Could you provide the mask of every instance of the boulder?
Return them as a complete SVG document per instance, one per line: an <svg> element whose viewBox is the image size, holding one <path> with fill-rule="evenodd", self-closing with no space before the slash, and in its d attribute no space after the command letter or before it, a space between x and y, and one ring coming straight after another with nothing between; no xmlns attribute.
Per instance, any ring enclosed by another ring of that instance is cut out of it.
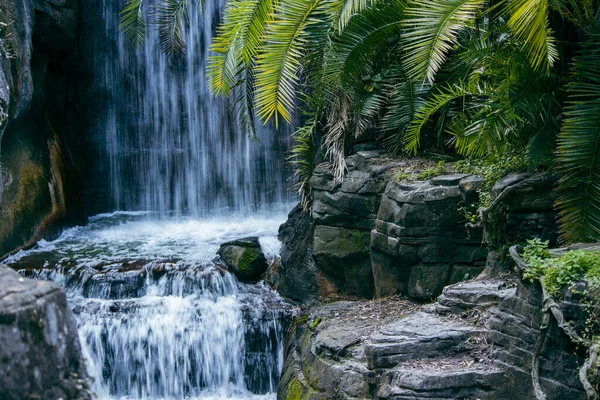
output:
<svg viewBox="0 0 600 400"><path fill-rule="evenodd" d="M64 292L54 283L24 278L6 266L0 265L0 378L1 398L6 400L29 399L42 399L87 400L91 398L88 388L88 378L80 346L75 319L68 305Z"/></svg>
<svg viewBox="0 0 600 400"><path fill-rule="evenodd" d="M268 268L267 260L262 250L258 237L249 237L223 243L218 250L218 254L228 267L240 281L247 282L253 282L258 281Z"/></svg>

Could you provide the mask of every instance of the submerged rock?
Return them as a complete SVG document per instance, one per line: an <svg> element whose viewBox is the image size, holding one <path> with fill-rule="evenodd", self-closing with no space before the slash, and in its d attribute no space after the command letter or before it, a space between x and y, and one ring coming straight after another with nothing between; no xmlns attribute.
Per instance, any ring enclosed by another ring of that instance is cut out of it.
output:
<svg viewBox="0 0 600 400"><path fill-rule="evenodd" d="M65 294L57 284L23 278L14 271L5 266L0 265L0 378L1 398L6 400L29 399L42 399L87 400L91 398L88 388L88 380L77 331L76 322L68 305Z"/></svg>
<svg viewBox="0 0 600 400"><path fill-rule="evenodd" d="M258 281L268 268L267 260L262 250L258 237L248 237L224 243L219 247L218 254L228 267L241 282Z"/></svg>

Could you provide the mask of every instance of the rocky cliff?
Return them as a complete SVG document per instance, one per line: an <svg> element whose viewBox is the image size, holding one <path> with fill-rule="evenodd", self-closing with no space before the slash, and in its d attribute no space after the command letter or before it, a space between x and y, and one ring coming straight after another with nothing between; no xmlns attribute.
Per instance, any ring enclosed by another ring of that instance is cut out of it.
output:
<svg viewBox="0 0 600 400"><path fill-rule="evenodd" d="M0 0L0 227L0 255L26 243L32 238L52 233L52 227L63 222L70 216L77 218L82 214L78 196L77 174L71 151L72 138L80 133L77 129L77 116L73 106L76 102L77 38L79 26L79 0Z"/></svg>
<svg viewBox="0 0 600 400"><path fill-rule="evenodd" d="M465 212L476 209L485 181L477 176L449 173L422 180L397 179L411 161L393 159L378 151L359 152L348 159L348 181L334 184L324 165L317 167L311 181L314 192L312 213L297 208L280 230L283 247L278 288L283 295L305 304L305 314L296 320L289 334L284 371L278 394L279 399L475 399L534 398L532 374L533 355L542 325L542 296L539 284L523 282L514 272L508 253L508 245L536 237L556 243L556 227L553 207L556 176L552 174L512 174L500 180L491 191L491 205L483 214L483 222L474 224ZM585 399L577 373L585 358L554 321L539 355L540 383L548 399ZM585 307L567 296L561 305L574 325L579 326L585 321ZM299 278L303 283L302 295L293 289ZM311 307L317 298L328 304ZM425 305L418 302L437 299L435 303ZM354 301L338 301L340 296Z"/></svg>

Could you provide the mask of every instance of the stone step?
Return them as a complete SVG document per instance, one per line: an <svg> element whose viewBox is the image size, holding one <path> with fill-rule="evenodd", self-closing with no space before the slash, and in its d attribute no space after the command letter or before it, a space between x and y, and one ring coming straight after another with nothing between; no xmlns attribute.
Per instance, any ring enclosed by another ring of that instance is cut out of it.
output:
<svg viewBox="0 0 600 400"><path fill-rule="evenodd" d="M445 357L449 355L468 352L477 347L485 330L480 327L470 325L458 319L444 318L440 316L419 311L411 314L407 318L397 320L382 327L379 332L371 336L365 345L365 354L367 362L367 366L371 369L394 367L400 363L411 360Z"/></svg>
<svg viewBox="0 0 600 400"><path fill-rule="evenodd" d="M416 365L408 368L403 365L386 372L382 375L377 394L377 399L392 399L396 400L413 399L435 399L439 400L470 399L494 399L503 398L501 393L497 393L495 389L501 387L505 379L503 370L487 362L478 363L468 359L450 358L427 364Z"/></svg>
<svg viewBox="0 0 600 400"><path fill-rule="evenodd" d="M445 287L442 294L438 299L438 304L444 308L441 309L455 312L461 312L466 310L479 309L486 309L497 305L505 298L515 295L516 291L515 287L506 281L502 280L472 280L459 283Z"/></svg>

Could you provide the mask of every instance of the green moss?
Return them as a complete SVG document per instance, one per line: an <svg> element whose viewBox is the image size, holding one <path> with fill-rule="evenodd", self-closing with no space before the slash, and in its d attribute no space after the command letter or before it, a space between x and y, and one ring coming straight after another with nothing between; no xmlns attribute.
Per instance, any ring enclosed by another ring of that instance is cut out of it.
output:
<svg viewBox="0 0 600 400"><path fill-rule="evenodd" d="M295 319L293 322L294 325L301 326L307 323L308 319L308 317L306 314Z"/></svg>
<svg viewBox="0 0 600 400"><path fill-rule="evenodd" d="M246 250L242 252L242 255L239 259L237 265L238 268L242 273L251 275L254 271L252 265L255 260L257 256L254 251Z"/></svg>
<svg viewBox="0 0 600 400"><path fill-rule="evenodd" d="M294 377L290 382L288 385L287 392L287 400L301 400L302 398L303 391L303 387L301 383L298 379L299 378Z"/></svg>
<svg viewBox="0 0 600 400"><path fill-rule="evenodd" d="M397 183L398 182L399 182L412 179L412 174L408 173L401 173L397 175L395 179Z"/></svg>
<svg viewBox="0 0 600 400"><path fill-rule="evenodd" d="M314 330L316 329L321 322L322 321L320 317L318 317L310 324L309 329Z"/></svg>

